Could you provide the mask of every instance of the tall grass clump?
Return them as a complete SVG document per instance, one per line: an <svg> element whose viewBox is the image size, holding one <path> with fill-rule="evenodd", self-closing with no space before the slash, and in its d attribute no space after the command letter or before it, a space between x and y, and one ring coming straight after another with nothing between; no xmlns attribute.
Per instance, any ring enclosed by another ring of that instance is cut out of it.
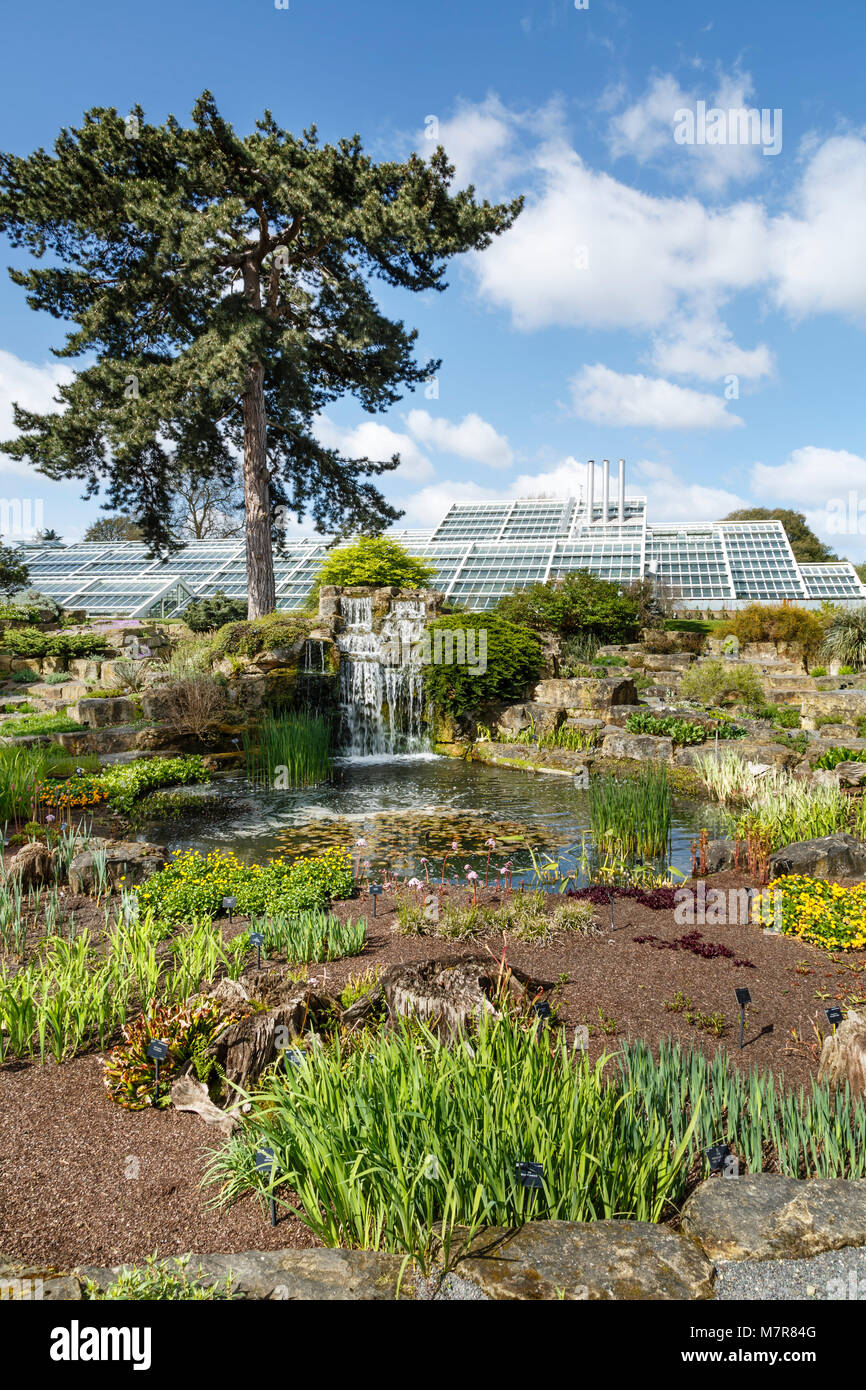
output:
<svg viewBox="0 0 866 1390"><path fill-rule="evenodd" d="M58 747L25 747L8 745L0 747L0 822L36 819L39 802L39 790L43 781L72 770L75 762L66 751Z"/></svg>
<svg viewBox="0 0 866 1390"><path fill-rule="evenodd" d="M866 806L851 801L838 787L813 785L794 778L780 768L772 767L759 774L737 755L727 751L716 757L711 754L696 757L695 765L711 794L724 804L738 806L737 814L731 814L731 828L739 838L744 839L747 826L765 836L772 850L788 844L852 830L861 836L866 830Z"/></svg>
<svg viewBox="0 0 866 1390"><path fill-rule="evenodd" d="M785 1089L783 1077L760 1071L741 1072L721 1050L713 1057L662 1038L656 1059L650 1046L640 1041L624 1047L617 1061L622 1085L632 1096L635 1113L654 1123L659 1114L669 1118L672 1144L678 1147L687 1141L688 1158L698 1158L709 1145L726 1141L749 1172L774 1171L796 1178L866 1178L866 1105L861 1097L852 1097L847 1084L834 1090L813 1080L797 1091Z"/></svg>
<svg viewBox="0 0 866 1390"><path fill-rule="evenodd" d="M866 605L853 609L837 610L827 628L820 654L828 660L833 660L859 670L866 664Z"/></svg>
<svg viewBox="0 0 866 1390"><path fill-rule="evenodd" d="M588 1220L619 1217L656 1222L684 1190L686 1138L674 1147L667 1118L661 1111L649 1117L614 1075L604 1078L605 1064L572 1052L564 1035L542 1046L516 1017L482 1021L470 1045L451 1046L418 1021L398 1020L393 1029L350 1044L340 1039L308 1054L302 1066L272 1072L252 1099L252 1112L242 1131L215 1154L207 1177L220 1188L217 1200L225 1204L252 1190L277 1199L325 1244L405 1252L426 1261L432 1253L435 1223L441 1223L441 1239L448 1253L457 1227L517 1226L528 1219ZM543 1164L543 1189L523 1188L515 1165L526 1160ZM267 1145L274 1153L271 1175L256 1172L255 1152Z"/></svg>
<svg viewBox="0 0 866 1390"><path fill-rule="evenodd" d="M620 780L611 774L591 778L588 790L588 803L593 838L598 849L623 856L638 855L655 858L666 853L671 822L672 802L670 786L664 766L649 764L634 778Z"/></svg>
<svg viewBox="0 0 866 1390"><path fill-rule="evenodd" d="M265 951L272 953L277 952L285 954L287 961L294 963L318 963L361 954L366 942L366 923L363 919L342 921L331 914L314 910L298 912L292 915L269 915L261 921L251 918L250 931L260 931L264 937Z"/></svg>
<svg viewBox="0 0 866 1390"><path fill-rule="evenodd" d="M255 785L285 789L312 786L327 780L331 774L331 724L323 717L284 713L277 715L266 715L254 730L245 730L243 740L247 779Z"/></svg>

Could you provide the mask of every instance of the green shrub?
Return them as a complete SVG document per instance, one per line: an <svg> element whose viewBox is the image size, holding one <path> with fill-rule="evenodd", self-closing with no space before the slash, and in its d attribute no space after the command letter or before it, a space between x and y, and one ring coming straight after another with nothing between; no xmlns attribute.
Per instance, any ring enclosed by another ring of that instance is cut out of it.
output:
<svg viewBox="0 0 866 1390"><path fill-rule="evenodd" d="M241 864L234 853L215 850L204 856L194 849L181 853L136 890L141 910L151 908L166 921L189 921L219 914L224 897L235 897L235 912L240 915L268 913L285 914L325 907L330 901L353 896L355 887L351 859L343 849L331 849L318 856L299 859L291 864L281 858L271 861L266 866Z"/></svg>
<svg viewBox="0 0 866 1390"><path fill-rule="evenodd" d="M680 688L680 695L684 699L711 706L719 705L724 697L730 697L752 709L761 708L765 702L763 687L758 672L753 666L725 662L716 658L692 664L684 674Z"/></svg>
<svg viewBox="0 0 866 1390"><path fill-rule="evenodd" d="M123 1268L112 1283L104 1288L89 1279L85 1281L83 1296L87 1301L193 1301L230 1300L234 1298L231 1273L222 1281L204 1284L199 1281L201 1266L194 1276L188 1272L189 1256L176 1257L172 1260L157 1263L157 1256L147 1256L144 1268Z"/></svg>
<svg viewBox="0 0 866 1390"><path fill-rule="evenodd" d="M82 727L80 723L60 713L36 713L17 718L5 720L0 723L0 737L13 737L54 733L80 731Z"/></svg>
<svg viewBox="0 0 866 1390"><path fill-rule="evenodd" d="M44 633L35 628L5 629L0 640L0 650L21 658L59 657L64 660L106 653L108 645L104 637L97 633L72 633L68 632Z"/></svg>
<svg viewBox="0 0 866 1390"><path fill-rule="evenodd" d="M246 620L248 604L246 600L229 598L219 589L214 595L191 601L183 612L183 618L191 630L197 633L214 630L227 624Z"/></svg>
<svg viewBox="0 0 866 1390"><path fill-rule="evenodd" d="M497 605L496 613L509 622L541 631L551 631L563 636L581 633L591 638L598 644L610 644L634 641L638 630L638 606L635 600L621 593L617 584L601 579L588 571L579 570L545 583L536 583L502 598Z"/></svg>
<svg viewBox="0 0 866 1390"><path fill-rule="evenodd" d="M862 753L848 748L833 746L824 753L813 766L820 769L832 770L843 762L859 762L862 758Z"/></svg>
<svg viewBox="0 0 866 1390"><path fill-rule="evenodd" d="M402 544L387 535L375 536L361 536L354 544L333 550L328 556L315 576L310 597L311 605L317 602L318 594L322 585L354 586L397 586L403 588L428 588L436 576L436 566L410 554Z"/></svg>
<svg viewBox="0 0 866 1390"><path fill-rule="evenodd" d="M814 677L822 677L826 676L826 668L822 666L815 666L810 670L810 675Z"/></svg>
<svg viewBox="0 0 866 1390"><path fill-rule="evenodd" d="M812 611L790 604L768 605L753 602L740 610L720 628L719 635L734 634L742 644L755 642L795 643L800 645L807 660L816 653L824 641L825 627L821 617Z"/></svg>
<svg viewBox="0 0 866 1390"><path fill-rule="evenodd" d="M855 674L854 666L846 665L841 665L838 672L839 676L849 676Z"/></svg>
<svg viewBox="0 0 866 1390"><path fill-rule="evenodd" d="M705 742L709 732L707 728L700 724L672 716L657 716L645 711L639 711L626 719L625 727L628 732L670 737L676 746L695 745Z"/></svg>
<svg viewBox="0 0 866 1390"><path fill-rule="evenodd" d="M505 620L496 613L462 613L438 618L429 627L434 663L425 667L425 691L428 699L437 707L460 714L474 711L490 701L513 701L523 698L527 687L539 679L542 663L541 640L532 632ZM437 634L442 634L442 654L446 659L436 665ZM447 661L449 640L459 660ZM463 637L466 659L461 661L460 633Z"/></svg>
<svg viewBox="0 0 866 1390"><path fill-rule="evenodd" d="M753 711L756 718L769 721L784 729L793 728L798 728L800 723L800 712L798 708L789 706L781 706L773 704L764 704Z"/></svg>
<svg viewBox="0 0 866 1390"><path fill-rule="evenodd" d="M254 620L230 623L222 627L203 651L211 661L232 655L252 657L263 651L278 648L291 648L305 640L312 626L312 621L308 615L291 612L276 612Z"/></svg>
<svg viewBox="0 0 866 1390"><path fill-rule="evenodd" d="M866 605L856 608L835 611L829 623L821 650L822 657L841 662L858 669L866 665Z"/></svg>

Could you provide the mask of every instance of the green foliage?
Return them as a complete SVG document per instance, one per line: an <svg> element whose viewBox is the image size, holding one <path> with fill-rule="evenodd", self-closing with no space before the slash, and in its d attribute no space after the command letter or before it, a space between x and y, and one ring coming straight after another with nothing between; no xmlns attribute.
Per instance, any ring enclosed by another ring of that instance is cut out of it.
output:
<svg viewBox="0 0 866 1390"><path fill-rule="evenodd" d="M243 742L247 778L252 784L285 789L313 786L328 780L332 772L331 749L331 725L329 720L317 716L282 713L263 717L254 728L244 727Z"/></svg>
<svg viewBox="0 0 866 1390"><path fill-rule="evenodd" d="M438 708L460 714L472 712L490 701L513 701L523 697L527 687L538 680L542 664L541 641L534 633L505 620L495 612L447 615L436 619L427 630L435 644L435 633L443 633L443 654L447 656L447 633L454 633L454 653L459 653L457 634L463 633L467 653L474 656L474 662L444 662L425 666L425 692L428 699ZM481 644L486 639L486 654ZM474 639L474 650L469 642Z"/></svg>
<svg viewBox="0 0 866 1390"><path fill-rule="evenodd" d="M351 545L333 550L324 561L314 579L310 602L315 605L321 585L352 586L356 585L397 586L404 588L429 588L436 574L436 566L413 555L401 544L387 535L361 536Z"/></svg>
<svg viewBox="0 0 866 1390"><path fill-rule="evenodd" d="M85 1281L83 1298L89 1301L191 1301L230 1300L236 1297L232 1290L232 1277L230 1273L223 1281L204 1284L199 1281L201 1266L194 1276L188 1270L190 1256L177 1257L169 1261L158 1262L155 1254L146 1258L144 1267L122 1269L111 1284L104 1288L89 1279Z"/></svg>
<svg viewBox="0 0 866 1390"><path fill-rule="evenodd" d="M366 923L364 919L341 921L333 915L319 909L301 911L290 916L271 911L260 921L251 916L250 930L263 932L265 949L269 954L282 953L290 963L325 962L359 954L364 950L366 942Z"/></svg>
<svg viewBox="0 0 866 1390"><path fill-rule="evenodd" d="M11 594L27 584L29 572L22 552L6 546L0 540L0 594Z"/></svg>
<svg viewBox="0 0 866 1390"><path fill-rule="evenodd" d="M39 413L15 406L15 434L3 450L54 478L73 477L105 491L107 506L134 516L147 542L161 552L175 545L171 504L184 474L202 484L231 483L240 445L245 452L247 538L255 543L257 564L247 575L254 613L273 603L272 531L268 503L311 518L320 532L378 531L399 517L372 481L400 462L345 458L317 438L314 421L332 402L349 393L370 413L391 408L404 390L425 381L440 364L415 360L416 333L382 311L381 286L422 293L441 289L450 257L485 247L514 221L523 203L477 203L472 188L457 190L444 150L376 164L355 136L322 146L313 127L296 137L266 112L248 135L237 134L204 91L186 128L173 116L160 126L147 122L140 106L128 117L111 108L92 108L79 127L66 127L52 146L24 157L9 153L0 159L0 221L16 253L15 282L26 291L28 305L71 324L62 356L80 359L72 381L57 389L62 408ZM239 422L241 401L267 416L267 438ZM134 246L134 273L117 273L129 256Z"/></svg>
<svg viewBox="0 0 866 1390"><path fill-rule="evenodd" d="M719 631L719 635L734 634L741 643L766 642L799 644L806 659L816 654L824 640L825 626L820 616L814 612L791 604L768 605L757 603L752 603L741 609Z"/></svg>
<svg viewBox="0 0 866 1390"><path fill-rule="evenodd" d="M646 711L640 711L626 718L625 728L628 732L668 737L672 739L675 746L695 745L705 742L709 732L707 728L695 722L672 716L658 716Z"/></svg>
<svg viewBox="0 0 866 1390"><path fill-rule="evenodd" d="M500 1021L482 1020L469 1048L454 1046L420 1023L398 1020L387 1034L367 1032L355 1046L337 1040L309 1056L304 1066L267 1077L254 1097L244 1130L215 1153L208 1175L225 1203L251 1191L275 1198L306 1225L324 1245L402 1251L427 1261L439 1234L447 1257L459 1225L471 1234L484 1225L516 1227L533 1218L578 1221L617 1217L657 1222L682 1190L685 1175L684 1154L671 1149L669 1116L659 1112L651 1116L606 1067L572 1053L564 1032L539 1047L532 1025L507 1015ZM540 1191L523 1188L514 1165L529 1159L543 1164L544 1186ZM264 1145L274 1150L275 1163L271 1174L256 1173L255 1152Z"/></svg>
<svg viewBox="0 0 866 1390"><path fill-rule="evenodd" d="M799 728L800 720L800 712L798 708L789 706L781 706L774 704L763 704L753 711L755 718L769 721L784 729L794 729Z"/></svg>
<svg viewBox="0 0 866 1390"><path fill-rule="evenodd" d="M844 762L857 762L862 760L862 752L839 746L833 746L824 752L814 765L817 768L831 770Z"/></svg>
<svg viewBox="0 0 866 1390"><path fill-rule="evenodd" d="M579 570L545 583L536 583L501 598L495 612L506 621L541 631L551 631L563 636L581 633L595 641L596 645L634 641L638 630L638 605L634 600L620 593L618 585L599 578L588 571Z"/></svg>
<svg viewBox="0 0 866 1390"><path fill-rule="evenodd" d="M724 520L736 521L763 520L777 520L781 521L795 557L799 563L824 563L836 561L837 557L833 551L817 537L807 524L803 513L790 509L779 508L770 510L765 508L752 508L731 512Z"/></svg>
<svg viewBox="0 0 866 1390"><path fill-rule="evenodd" d="M680 688L680 694L683 699L710 706L719 705L725 697L752 709L764 706L765 698L759 674L753 666L714 659L696 662L685 671Z"/></svg>
<svg viewBox="0 0 866 1390"><path fill-rule="evenodd" d="M579 752L589 751L599 743L599 731L595 729L568 727L562 726L555 730L549 730L540 735L538 742L539 748L553 748Z"/></svg>
<svg viewBox="0 0 866 1390"><path fill-rule="evenodd" d="M254 620L230 623L220 628L211 641L201 647L200 651L213 662L225 656L239 656L252 657L266 650L293 648L305 640L312 626L310 616L292 612L276 612Z"/></svg>
<svg viewBox="0 0 866 1390"><path fill-rule="evenodd" d="M0 737L13 737L77 731L81 730L81 724L65 715L58 713L35 713L18 718L14 718L0 722Z"/></svg>
<svg viewBox="0 0 866 1390"><path fill-rule="evenodd" d="M41 798L41 787L50 784L50 779L65 775L85 760L98 765L98 760L93 754L87 759L73 758L62 749L55 747L29 747L8 745L0 747L0 822L31 819L35 817Z"/></svg>
<svg viewBox="0 0 866 1390"><path fill-rule="evenodd" d="M810 675L814 677L821 677L826 676L826 668L822 666L815 666L810 671Z"/></svg>
<svg viewBox="0 0 866 1390"><path fill-rule="evenodd" d="M41 799L44 804L67 809L71 806L88 806L105 801L112 810L122 815L129 815L140 798L158 787L209 782L211 777L199 755L181 755L173 757L158 757L144 758L133 763L109 765L96 774L76 776L59 782L45 781L41 789Z"/></svg>
<svg viewBox="0 0 866 1390"><path fill-rule="evenodd" d="M7 628L0 639L0 650L22 658L60 657L65 660L102 654L107 650L108 645L104 637L97 633L73 633L69 632L43 633L38 628Z"/></svg>
<svg viewBox="0 0 866 1390"><path fill-rule="evenodd" d="M821 651L822 657L859 669L866 664L866 605L860 607L836 610L830 620Z"/></svg>
<svg viewBox="0 0 866 1390"><path fill-rule="evenodd" d="M171 1082L185 1063L193 1058L200 1044L209 1045L231 1018L225 1019L219 1002L206 1000L196 1006L152 1004L144 1015L125 1025L122 1031L123 1042L110 1052L104 1063L104 1083L110 1098L126 1109L169 1108ZM147 1047L154 1039L168 1044L168 1056L160 1065L159 1093L156 1089L154 1063L147 1055Z"/></svg>
<svg viewBox="0 0 866 1390"><path fill-rule="evenodd" d="M183 618L192 631L197 632L211 631L227 624L245 620L247 615L247 601L229 598L219 589L214 595L192 600L183 612Z"/></svg>
<svg viewBox="0 0 866 1390"><path fill-rule="evenodd" d="M665 767L658 764L646 764L636 777L619 780L611 774L591 777L588 790L588 802L593 839L598 850L625 858L634 854L655 858L666 853L671 822L672 806L671 790Z"/></svg>
<svg viewBox="0 0 866 1390"><path fill-rule="evenodd" d="M283 857L262 865L242 865L234 853L215 850L204 856L193 850L182 852L136 890L142 910L152 908L163 920L181 922L220 913L223 897L236 897L236 914L284 914L325 907L330 901L353 896L355 887L351 859L344 850L331 849L318 856L298 859L290 865Z"/></svg>

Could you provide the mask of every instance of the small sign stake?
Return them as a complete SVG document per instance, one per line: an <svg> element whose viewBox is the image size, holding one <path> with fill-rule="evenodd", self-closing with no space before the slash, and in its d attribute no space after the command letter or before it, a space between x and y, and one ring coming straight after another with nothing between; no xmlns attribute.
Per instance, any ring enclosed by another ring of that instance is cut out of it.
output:
<svg viewBox="0 0 866 1390"><path fill-rule="evenodd" d="M257 968L261 968L261 948L264 943L264 935L260 932L250 932L249 939L250 944L255 946L257 951Z"/></svg>
<svg viewBox="0 0 866 1390"><path fill-rule="evenodd" d="M515 1162L515 1171L517 1179L521 1186L527 1189L534 1190L542 1189L544 1184L544 1172L542 1164L535 1162Z"/></svg>
<svg viewBox="0 0 866 1390"><path fill-rule="evenodd" d="M373 907L372 916L376 918L377 900L378 896L382 891L382 886L370 884L368 891L372 898Z"/></svg>
<svg viewBox="0 0 866 1390"><path fill-rule="evenodd" d="M155 1039L148 1044L146 1051L146 1056L154 1061L155 1079L155 1095L157 1099L159 1095L159 1067L160 1061L166 1060L168 1053L168 1045L163 1041Z"/></svg>
<svg viewBox="0 0 866 1390"><path fill-rule="evenodd" d="M273 1149L269 1147L264 1147L256 1151L255 1160L257 1172L267 1172L272 1174L275 1163L275 1157ZM277 1226L276 1203L275 1198L272 1195L268 1197L271 1226Z"/></svg>
<svg viewBox="0 0 866 1390"><path fill-rule="evenodd" d="M834 1034L835 1034L837 1025L843 1022L843 1014L842 1009L838 1006L831 1006L825 1010L825 1014L829 1023L832 1025Z"/></svg>
<svg viewBox="0 0 866 1390"><path fill-rule="evenodd" d="M746 1007L752 1002L749 989L744 987L735 988L735 993L740 1012L740 1022L739 1045L741 1051L744 1045L744 1037L745 1017Z"/></svg>
<svg viewBox="0 0 866 1390"><path fill-rule="evenodd" d="M232 896L227 896L222 899L222 909L228 913L229 921L232 921L232 914L233 910L236 906L236 897Z"/></svg>

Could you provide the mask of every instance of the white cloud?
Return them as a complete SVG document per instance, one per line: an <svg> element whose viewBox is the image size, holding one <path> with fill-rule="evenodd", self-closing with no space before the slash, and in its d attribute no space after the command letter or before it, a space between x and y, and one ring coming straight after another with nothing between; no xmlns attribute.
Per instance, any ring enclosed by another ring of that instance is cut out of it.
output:
<svg viewBox="0 0 866 1390"><path fill-rule="evenodd" d="M498 105L495 149L486 166L482 147L476 139L473 173L482 193L499 194L503 169L519 172L512 185L526 193L526 206L513 228L468 260L482 299L509 312L516 327L529 331L555 325L668 333L671 320L696 322L696 335L720 334L746 377L766 376L771 363L765 346L743 351L730 341L719 315L725 303L744 290L765 296L793 316L832 311L862 319L866 314L866 257L862 256L860 230L866 220L866 139L859 135L839 136L806 144L788 209L777 214L758 196L709 207L696 196L658 196L640 191L606 173L590 168L570 142L556 108L550 106L536 125L525 113L517 116ZM471 138L472 108L464 106L449 125L449 139L459 146L462 126ZM745 79L734 77L714 95L728 106L746 92ZM620 147L637 138L638 125L624 122L619 131ZM645 134L650 148L658 149L658 121ZM744 147L712 147L716 153L725 148L738 156ZM680 346L684 361L690 349Z"/></svg>
<svg viewBox="0 0 866 1390"><path fill-rule="evenodd" d="M717 395L680 386L661 378L653 378L639 374L621 374L601 364L583 367L570 383L575 410L578 415L594 423L613 427L638 426L659 429L685 429L728 428L743 424L742 418L727 412L725 400Z"/></svg>
<svg viewBox="0 0 866 1390"><path fill-rule="evenodd" d="M412 409L407 418L408 429L417 440L437 451L456 455L492 468L509 468L513 461L513 453L506 438L476 413L468 413L457 425L442 417L434 418L426 410Z"/></svg>
<svg viewBox="0 0 866 1390"><path fill-rule="evenodd" d="M664 334L655 335L652 342L651 361L659 372L675 375L690 375L705 381L715 381L732 374L745 380L757 380L771 375L774 370L774 356L767 344L760 344L753 349L744 349L735 344L730 330L711 312L707 317L685 317L671 325Z"/></svg>
<svg viewBox="0 0 866 1390"><path fill-rule="evenodd" d="M648 515L660 522L703 522L719 520L731 512L748 506L748 500L726 489L710 487L689 481L677 473L671 465L648 460L638 460L633 467L639 486L635 485L634 476L629 486L629 471L627 475L627 493L638 492L647 496Z"/></svg>
<svg viewBox="0 0 866 1390"><path fill-rule="evenodd" d="M0 349L0 440L13 439L17 433L13 421L13 401L26 410L44 413L59 409L54 399L58 386L72 381L73 371L64 364L50 362L40 365L25 361L7 351ZM5 455L0 455L0 471L26 473L31 471Z"/></svg>
<svg viewBox="0 0 866 1390"><path fill-rule="evenodd" d="M674 137L676 113L684 110L695 111L698 101L703 101L707 110L715 108L727 113L751 107L754 90L750 75L736 71L720 75L713 87L685 90L671 74L655 74L642 97L611 118L607 143L614 159L628 154L642 164L657 164L669 174L689 176L700 187L710 192L720 192L733 180L753 178L766 160L758 144L741 143L723 144L678 144Z"/></svg>
<svg viewBox="0 0 866 1390"><path fill-rule="evenodd" d="M863 491L866 480L866 459L845 450L836 450L813 446L805 446L793 451L782 465L774 466L756 462L751 471L751 490L755 497L779 505L778 498L785 498L785 505L802 506L822 506L829 498L845 496L851 489Z"/></svg>
<svg viewBox="0 0 866 1390"><path fill-rule="evenodd" d="M400 505L405 514L396 525L401 526L412 526L431 527L440 522L454 501L501 500L503 493L501 489L484 488L472 482L443 481L428 486L401 500Z"/></svg>
<svg viewBox="0 0 866 1390"><path fill-rule="evenodd" d="M320 443L326 447L336 449L345 456L351 458L367 457L376 462L386 461L396 454L400 454L401 462L399 468L389 476L393 479L419 481L432 475L434 471L432 463L409 435L395 431L380 422L368 421L351 428L340 426L323 414L316 417L315 432Z"/></svg>
<svg viewBox="0 0 866 1390"><path fill-rule="evenodd" d="M795 211L778 219L773 229L771 271L774 300L794 317L831 311L855 318L866 316L866 257L863 253L863 226L866 219L866 140L855 136L833 137L815 150L807 164L793 201Z"/></svg>

